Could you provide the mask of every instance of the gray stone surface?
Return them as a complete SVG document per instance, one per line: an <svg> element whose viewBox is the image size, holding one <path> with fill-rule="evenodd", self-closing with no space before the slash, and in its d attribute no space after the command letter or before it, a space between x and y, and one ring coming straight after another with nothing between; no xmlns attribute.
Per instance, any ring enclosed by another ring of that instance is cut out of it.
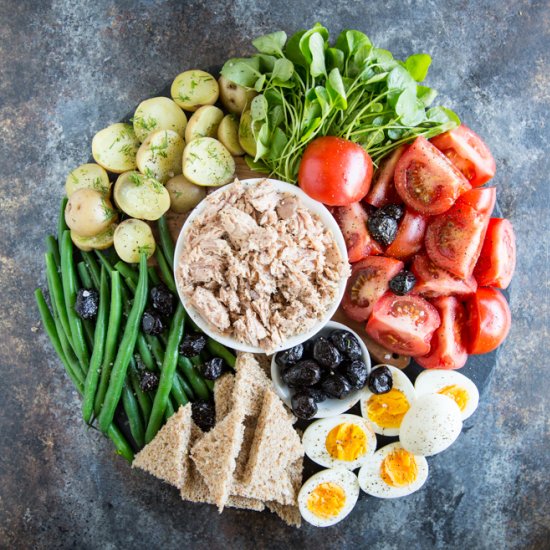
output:
<svg viewBox="0 0 550 550"><path fill-rule="evenodd" d="M338 2L310 0L206 1L146 1L0 0L0 157L1 161L0 318L0 547L154 548L271 548L282 547L329 548L548 548L550 533L549 432L548 411L549 271L550 150L550 3L546 1ZM179 71L195 66L215 68L227 57L248 51L251 37L280 28L290 32L320 20L335 33L345 27L363 29L379 45L402 57L419 50L434 56L429 83L441 91L441 98L483 136L497 158L498 205L515 224L519 249L518 268L510 294L514 323L510 336L502 348L488 388L471 425L451 449L430 460L430 477L424 490L395 502L363 498L346 522L325 530L286 528L274 515L229 510L220 517L212 507L183 504L175 491L134 470L112 453L111 443L82 425L78 400L40 329L31 292L45 283L42 266L43 237L54 230L65 176L73 167L88 159L93 132L131 112L138 102L164 88Z"/></svg>

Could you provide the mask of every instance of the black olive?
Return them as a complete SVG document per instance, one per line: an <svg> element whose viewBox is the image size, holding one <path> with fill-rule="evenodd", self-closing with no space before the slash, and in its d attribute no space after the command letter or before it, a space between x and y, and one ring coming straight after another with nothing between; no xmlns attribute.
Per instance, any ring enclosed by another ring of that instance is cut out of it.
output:
<svg viewBox="0 0 550 550"><path fill-rule="evenodd" d="M215 380L219 378L222 374L224 370L224 360L218 357L214 357L204 362L199 368L201 375L205 378L209 380Z"/></svg>
<svg viewBox="0 0 550 550"><path fill-rule="evenodd" d="M299 392L310 395L314 399L316 403L324 402L328 397L326 393L322 389L319 385L314 385L316 386L302 388Z"/></svg>
<svg viewBox="0 0 550 550"><path fill-rule="evenodd" d="M283 351L276 354L275 361L280 367L285 368L295 364L302 359L304 348L302 344L298 345L294 347Z"/></svg>
<svg viewBox="0 0 550 550"><path fill-rule="evenodd" d="M291 400L291 404L293 412L297 417L303 419L307 420L313 418L317 413L318 409L317 404L312 396L307 393L303 392L298 392L292 396Z"/></svg>
<svg viewBox="0 0 550 550"><path fill-rule="evenodd" d="M342 373L350 383L353 388L358 390L363 388L366 384L367 379L368 375L368 369L366 364L361 360L354 360L354 361L345 363L340 369Z"/></svg>
<svg viewBox="0 0 550 550"><path fill-rule="evenodd" d="M215 407L213 401L206 401L200 400L192 403L192 418L196 425L204 432L210 431L215 426Z"/></svg>
<svg viewBox="0 0 550 550"><path fill-rule="evenodd" d="M171 317L174 310L174 296L164 284L160 284L151 288L150 294L152 307L164 317Z"/></svg>
<svg viewBox="0 0 550 550"><path fill-rule="evenodd" d="M142 328L145 333L151 335L158 335L162 333L165 327L162 318L160 314L154 310L149 309L144 312L142 319Z"/></svg>
<svg viewBox="0 0 550 550"><path fill-rule="evenodd" d="M77 290L76 300L74 308L80 318L86 320L94 319L97 315L99 304L99 293L94 289L84 289L86 288Z"/></svg>
<svg viewBox="0 0 550 550"><path fill-rule="evenodd" d="M326 378L322 383L322 388L325 393L331 397L341 399L345 397L352 391L352 387L350 383L344 375L338 373L334 373L333 375Z"/></svg>
<svg viewBox="0 0 550 550"><path fill-rule="evenodd" d="M206 345L207 341L206 337L202 334L186 334L184 338L180 345L179 350L180 354L186 357L194 357L200 354L204 349Z"/></svg>
<svg viewBox="0 0 550 550"><path fill-rule="evenodd" d="M313 358L322 366L328 368L336 368L341 363L342 359L341 353L336 346L324 337L320 336L315 341L313 349Z"/></svg>
<svg viewBox="0 0 550 550"><path fill-rule="evenodd" d="M334 346L351 360L360 359L362 356L362 350L356 337L348 331L339 329L332 332L329 337Z"/></svg>
<svg viewBox="0 0 550 550"><path fill-rule="evenodd" d="M289 367L283 372L282 377L283 381L291 387L308 386L312 386L321 380L321 368L314 360L308 359L299 362Z"/></svg>
<svg viewBox="0 0 550 550"><path fill-rule="evenodd" d="M405 295L412 290L416 283L416 278L412 272L405 270L403 270L400 272L390 280L389 285L390 290L395 294L401 296Z"/></svg>
<svg viewBox="0 0 550 550"><path fill-rule="evenodd" d="M141 389L145 392L149 392L155 390L158 386L159 382L159 378L157 374L153 372L147 370L142 373L140 381L140 385Z"/></svg>
<svg viewBox="0 0 550 550"><path fill-rule="evenodd" d="M303 343L303 352L302 359L313 359L313 350L315 339L310 339Z"/></svg>
<svg viewBox="0 0 550 550"><path fill-rule="evenodd" d="M380 366L371 371L367 379L367 385L370 391L375 394L382 394L387 393L393 388L393 381L392 374L389 368L385 366Z"/></svg>
<svg viewBox="0 0 550 550"><path fill-rule="evenodd" d="M367 226L372 238L384 246L390 245L394 240L396 236L398 227L397 221L394 218L384 214L382 210L378 210L375 214L369 217L367 221Z"/></svg>
<svg viewBox="0 0 550 550"><path fill-rule="evenodd" d="M380 210L384 215L392 218L398 221L403 217L405 210L404 205L394 204L390 204L381 208Z"/></svg>

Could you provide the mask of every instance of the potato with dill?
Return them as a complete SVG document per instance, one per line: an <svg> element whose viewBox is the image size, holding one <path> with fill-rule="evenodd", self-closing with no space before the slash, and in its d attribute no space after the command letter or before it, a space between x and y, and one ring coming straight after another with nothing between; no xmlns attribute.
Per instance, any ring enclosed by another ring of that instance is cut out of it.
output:
<svg viewBox="0 0 550 550"><path fill-rule="evenodd" d="M187 143L198 137L216 137L219 126L224 116L223 111L217 107L212 105L207 105L199 108L190 118L185 133L185 139Z"/></svg>
<svg viewBox="0 0 550 550"><path fill-rule="evenodd" d="M119 257L124 261L128 263L138 263L140 260L140 253L145 252L148 258L154 254L156 245L152 231L149 225L144 221L136 219L127 219L118 225L114 233L114 247Z"/></svg>
<svg viewBox="0 0 550 550"><path fill-rule="evenodd" d="M183 175L191 182L203 186L218 186L228 183L234 178L235 172L235 162L231 154L221 142L213 138L207 137L195 139L186 145L183 155Z"/></svg>
<svg viewBox="0 0 550 550"><path fill-rule="evenodd" d="M245 154L244 150L240 145L238 136L239 128L239 121L237 116L233 114L228 114L223 119L218 127L217 138L229 151L234 156L240 156Z"/></svg>
<svg viewBox="0 0 550 550"><path fill-rule="evenodd" d="M157 180L149 175L144 175L136 171L130 171L120 175L115 183L113 194L116 205L125 213L134 218L149 220L157 220L170 208L170 197L168 192L164 186Z"/></svg>
<svg viewBox="0 0 550 550"><path fill-rule="evenodd" d="M206 190L202 187L190 182L183 175L179 175L172 178L167 182L165 187L170 195L170 208L173 212L180 213L187 213L200 203L206 196Z"/></svg>
<svg viewBox="0 0 550 550"><path fill-rule="evenodd" d="M252 119L251 111L247 110L241 115L238 132L238 137L239 143L243 150L250 156L255 157L256 153L256 142L253 131L254 122Z"/></svg>
<svg viewBox="0 0 550 550"><path fill-rule="evenodd" d="M114 233L117 227L117 223L112 223L106 230L92 237L84 237L71 230L70 234L74 245L78 248L83 251L100 250L104 250L112 246L113 244Z"/></svg>
<svg viewBox="0 0 550 550"><path fill-rule="evenodd" d="M256 90L246 88L229 80L225 76L220 76L219 81L218 79L220 100L223 106L231 113L239 115L243 112L249 103L257 94Z"/></svg>
<svg viewBox="0 0 550 550"><path fill-rule="evenodd" d="M142 173L154 178L164 184L170 178L182 172L182 155L185 144L183 138L176 132L172 130L159 130L151 133L141 145L137 153L136 160L137 167Z"/></svg>
<svg viewBox="0 0 550 550"><path fill-rule="evenodd" d="M217 101L219 94L219 87L215 78L205 71L194 69L196 70L189 70L179 74L175 79L171 87L171 95L174 101L183 109L190 111L195 111L200 107L204 105L212 105Z"/></svg>
<svg viewBox="0 0 550 550"><path fill-rule="evenodd" d="M88 188L98 191L104 196L109 197L111 184L107 173L105 169L99 165L94 163L88 163L79 166L70 172L66 180L65 187L66 195L70 198L73 193L79 189Z"/></svg>
<svg viewBox="0 0 550 550"><path fill-rule="evenodd" d="M152 131L163 130L171 130L176 132L183 138L187 122L187 117L181 108L171 99L164 97L155 97L142 101L137 107L132 120L134 130L139 141L143 142Z"/></svg>
<svg viewBox="0 0 550 550"><path fill-rule="evenodd" d="M65 210L65 220L69 228L77 234L83 237L93 237L105 231L116 219L117 215L108 198L106 198L99 192L93 189L84 188L76 191L72 194L67 203Z"/></svg>
<svg viewBox="0 0 550 550"><path fill-rule="evenodd" d="M135 169L136 165L136 156L140 143L131 124L126 123L117 123L111 125L95 134L92 143L92 155L95 161L101 166L107 170L114 173L121 173L126 171Z"/></svg>

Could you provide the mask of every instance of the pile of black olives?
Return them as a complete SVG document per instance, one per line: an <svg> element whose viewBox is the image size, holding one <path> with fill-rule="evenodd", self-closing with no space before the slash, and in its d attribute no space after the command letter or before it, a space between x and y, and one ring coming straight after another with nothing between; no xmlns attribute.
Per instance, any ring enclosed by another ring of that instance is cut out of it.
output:
<svg viewBox="0 0 550 550"><path fill-rule="evenodd" d="M353 390L361 390L367 383L368 369L363 359L362 350L356 337L348 331L339 329L333 331L326 336L320 336L277 354L274 360L280 368L283 381L295 391L291 400L293 412L298 418L307 419L314 417L318 409L316 404L330 398L343 399Z"/></svg>
<svg viewBox="0 0 550 550"><path fill-rule="evenodd" d="M142 328L145 333L151 335L160 335L169 325L174 309L175 297L164 284L160 284L151 288L150 293L150 306L144 313L142 319Z"/></svg>

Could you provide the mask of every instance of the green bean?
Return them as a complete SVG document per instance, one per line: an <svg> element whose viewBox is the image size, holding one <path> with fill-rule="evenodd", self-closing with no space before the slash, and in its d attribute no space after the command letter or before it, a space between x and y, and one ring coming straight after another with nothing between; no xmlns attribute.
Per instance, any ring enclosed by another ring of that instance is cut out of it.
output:
<svg viewBox="0 0 550 550"><path fill-rule="evenodd" d="M213 356L217 357L221 357L231 368L235 368L236 358L234 354L230 352L227 348L220 343L209 337L207 339L207 349Z"/></svg>
<svg viewBox="0 0 550 550"><path fill-rule="evenodd" d="M173 407L171 402L169 401L168 400L164 417L166 421L175 413L174 407Z"/></svg>
<svg viewBox="0 0 550 550"><path fill-rule="evenodd" d="M124 280L126 284L126 285L131 291L131 292L135 294L137 286L132 279L128 278L125 278Z"/></svg>
<svg viewBox="0 0 550 550"><path fill-rule="evenodd" d="M159 236L160 244L163 253L169 265L173 270L174 266L174 245L168 226L167 221L165 216L163 216L157 220L157 224Z"/></svg>
<svg viewBox="0 0 550 550"><path fill-rule="evenodd" d="M172 271L158 246L155 251L155 255L161 274L163 280L167 287L175 294L177 293Z"/></svg>
<svg viewBox="0 0 550 550"><path fill-rule="evenodd" d="M159 277L154 267L152 266L148 268L148 270L149 278L153 285L157 285L161 282Z"/></svg>
<svg viewBox="0 0 550 550"><path fill-rule="evenodd" d="M103 406L99 415L98 421L100 429L104 432L112 422L116 408L120 399L128 365L133 353L136 342L143 313L146 304L148 291L147 258L145 253L141 253L139 275L139 280L133 304L127 321L117 355L112 368L110 380Z"/></svg>
<svg viewBox="0 0 550 550"><path fill-rule="evenodd" d="M99 291L100 285L100 268L93 254L90 252L81 251L81 254L87 266L91 276L95 288ZM111 269L107 269L107 274L110 276Z"/></svg>
<svg viewBox="0 0 550 550"><path fill-rule="evenodd" d="M69 230L64 231L61 243L61 276L63 288L66 312L70 328L71 338L76 355L80 362L83 369L87 370L89 358L82 321L78 316L74 308L76 300L77 288L75 267L73 260L73 247Z"/></svg>
<svg viewBox="0 0 550 550"><path fill-rule="evenodd" d="M122 261L118 261L114 266L115 270L119 271L125 279L131 279L136 285L138 281L138 275L129 265Z"/></svg>
<svg viewBox="0 0 550 550"><path fill-rule="evenodd" d="M101 264L111 273L114 269L113 265L102 251L95 250L95 252L96 256Z"/></svg>
<svg viewBox="0 0 550 550"><path fill-rule="evenodd" d="M60 255L58 243L56 239L53 235L46 236L46 247L47 253L53 254L54 260L58 270L60 266Z"/></svg>
<svg viewBox="0 0 550 550"><path fill-rule="evenodd" d="M122 392L122 401L124 410L128 419L130 430L132 437L139 448L144 447L144 426L140 415L137 401L131 389L126 381L124 381Z"/></svg>
<svg viewBox="0 0 550 550"><path fill-rule="evenodd" d="M185 314L183 307L180 302L177 308L171 324L167 347L165 352L162 370L158 388L154 400L150 419L147 426L145 439L147 443L151 441L157 433L161 425L165 412L176 369L179 344L183 334L184 324L183 322Z"/></svg>
<svg viewBox="0 0 550 550"><path fill-rule="evenodd" d="M194 333L203 333L202 329L196 324L192 318L188 315L187 318L188 322L190 325Z"/></svg>
<svg viewBox="0 0 550 550"><path fill-rule="evenodd" d="M152 404L149 395L142 390L139 376L134 358L132 358L128 371L128 375L132 388L140 407L144 423L147 424L151 413Z"/></svg>
<svg viewBox="0 0 550 550"><path fill-rule="evenodd" d="M79 276L81 282L83 287L89 289L94 288L90 274L86 265L84 261L82 261L77 264L77 269Z"/></svg>
<svg viewBox="0 0 550 550"><path fill-rule="evenodd" d="M94 335L93 350L85 383L82 411L84 421L89 424L91 420L94 409L94 403L103 361L106 344L106 338L109 308L109 285L107 279L106 269L102 268L100 282L100 288L99 307L97 315Z"/></svg>
<svg viewBox="0 0 550 550"><path fill-rule="evenodd" d="M55 309L58 315L65 334L69 339L71 336L71 332L66 309L62 283L55 262L54 254L49 252L45 254L46 271L49 288L50 298Z"/></svg>
<svg viewBox="0 0 550 550"><path fill-rule="evenodd" d="M178 357L178 365L191 386L195 394L199 399L206 400L209 398L209 392L204 380L200 376L189 359L180 355Z"/></svg>
<svg viewBox="0 0 550 550"><path fill-rule="evenodd" d="M68 200L68 197L63 197L60 204L60 209L58 219L57 238L60 257L62 256L62 241L64 232L68 230L68 227L65 220L65 211Z"/></svg>
<svg viewBox="0 0 550 550"><path fill-rule="evenodd" d="M94 333L94 326L91 320L84 319L82 322L82 327L83 325L85 339L88 349L93 349ZM85 370L88 371L88 365L86 365Z"/></svg>
<svg viewBox="0 0 550 550"><path fill-rule="evenodd" d="M144 335L141 330L138 335L137 344L137 348L142 361L146 368L151 371L155 371L159 369L157 369L150 349L148 345Z"/></svg>
<svg viewBox="0 0 550 550"><path fill-rule="evenodd" d="M82 395L84 390L83 381L78 378L74 373L61 348L56 329L55 324L52 317L41 290L37 289L35 292L35 296L44 327L56 352L60 359L68 375L71 379L78 392ZM118 428L113 423L108 427L107 434L114 444L118 454L122 456L130 463L133 461L134 454L130 446Z"/></svg>

